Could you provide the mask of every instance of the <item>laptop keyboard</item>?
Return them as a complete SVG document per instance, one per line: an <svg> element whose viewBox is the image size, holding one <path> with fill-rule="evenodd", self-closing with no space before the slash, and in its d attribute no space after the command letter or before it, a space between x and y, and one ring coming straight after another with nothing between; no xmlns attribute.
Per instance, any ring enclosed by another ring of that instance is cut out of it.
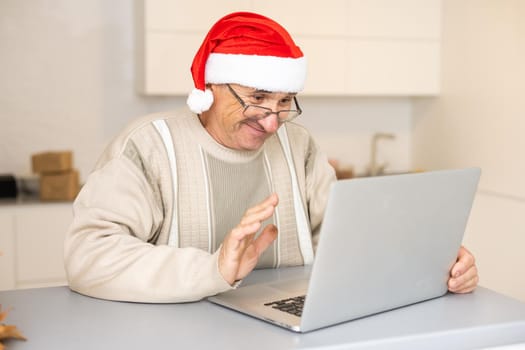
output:
<svg viewBox="0 0 525 350"><path fill-rule="evenodd" d="M268 306L278 310L292 314L296 316L301 317L304 303L305 299L305 295L300 296L279 300L263 304L266 306Z"/></svg>

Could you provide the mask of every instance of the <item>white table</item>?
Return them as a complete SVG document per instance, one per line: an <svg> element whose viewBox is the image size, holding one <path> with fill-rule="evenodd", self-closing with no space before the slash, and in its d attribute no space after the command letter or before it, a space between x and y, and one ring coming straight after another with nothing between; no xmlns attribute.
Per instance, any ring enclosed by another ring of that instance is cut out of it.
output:
<svg viewBox="0 0 525 350"><path fill-rule="evenodd" d="M205 301L183 304L149 304L118 302L95 299L74 293L66 287L44 288L0 292L0 302L4 308L13 307L6 321L17 326L28 339L26 342L11 340L6 343L8 350L35 349L127 349L330 349L468 349L492 347L525 342L525 304L481 287L473 293L466 295L447 294L443 297L406 307L304 334L298 334ZM244 283L250 283L271 278L287 278L305 272L299 268L255 271Z"/></svg>

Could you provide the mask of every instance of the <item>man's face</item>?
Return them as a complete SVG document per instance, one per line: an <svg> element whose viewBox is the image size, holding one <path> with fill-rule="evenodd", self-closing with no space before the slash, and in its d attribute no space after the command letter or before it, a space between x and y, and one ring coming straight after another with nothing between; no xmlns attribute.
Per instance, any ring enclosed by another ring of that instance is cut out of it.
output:
<svg viewBox="0 0 525 350"><path fill-rule="evenodd" d="M272 114L263 119L257 120L247 118L243 113L244 109L240 103L229 90L226 85L211 85L214 96L214 102L209 111L205 112L201 115L201 120L206 129L215 140L221 144L229 148L241 150L255 150L260 148L264 144L265 140L275 133L280 125L277 115ZM260 106L269 108L273 111L286 110L290 109L293 101L294 94L290 93L274 93L246 87L234 84L230 84L231 87L239 97L243 100L246 105Z"/></svg>

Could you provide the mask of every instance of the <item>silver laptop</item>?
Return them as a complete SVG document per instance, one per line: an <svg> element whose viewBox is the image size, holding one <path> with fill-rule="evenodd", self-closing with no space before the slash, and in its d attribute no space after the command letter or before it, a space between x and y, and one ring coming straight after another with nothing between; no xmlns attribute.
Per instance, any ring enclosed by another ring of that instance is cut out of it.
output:
<svg viewBox="0 0 525 350"><path fill-rule="evenodd" d="M441 296L446 293L449 271L455 260L460 247L480 176L480 168L459 169L336 181L332 186L322 225L315 259L308 279L300 278L245 286L208 298L213 302L298 332L305 332L355 319Z"/></svg>

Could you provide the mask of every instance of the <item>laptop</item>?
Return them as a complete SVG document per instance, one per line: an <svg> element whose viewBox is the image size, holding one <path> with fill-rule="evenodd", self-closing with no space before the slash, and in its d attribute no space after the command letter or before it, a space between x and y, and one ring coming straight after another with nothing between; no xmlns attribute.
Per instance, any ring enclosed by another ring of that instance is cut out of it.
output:
<svg viewBox="0 0 525 350"><path fill-rule="evenodd" d="M460 247L480 176L480 168L461 169L341 180L332 184L325 212L314 262L309 276L249 285L208 298L212 302L297 332L306 332L439 297L446 293L450 269L455 261Z"/></svg>

